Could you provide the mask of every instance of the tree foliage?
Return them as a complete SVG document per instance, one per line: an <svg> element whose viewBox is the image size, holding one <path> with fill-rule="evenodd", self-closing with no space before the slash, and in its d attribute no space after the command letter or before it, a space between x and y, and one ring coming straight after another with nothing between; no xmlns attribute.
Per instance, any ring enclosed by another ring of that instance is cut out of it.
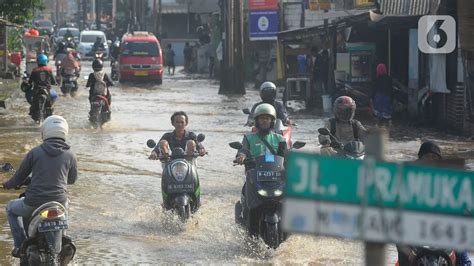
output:
<svg viewBox="0 0 474 266"><path fill-rule="evenodd" d="M0 17L14 23L22 25L30 21L34 16L35 12L39 10L43 10L44 6L43 0L0 0Z"/></svg>

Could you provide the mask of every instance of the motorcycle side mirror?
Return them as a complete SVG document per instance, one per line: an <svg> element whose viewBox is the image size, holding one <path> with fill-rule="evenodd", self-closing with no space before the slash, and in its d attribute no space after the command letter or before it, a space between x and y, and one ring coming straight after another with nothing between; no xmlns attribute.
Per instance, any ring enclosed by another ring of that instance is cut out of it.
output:
<svg viewBox="0 0 474 266"><path fill-rule="evenodd" d="M243 113L249 115L251 114L250 110L248 108L244 108L243 110L242 108Z"/></svg>
<svg viewBox="0 0 474 266"><path fill-rule="evenodd" d="M233 142L229 143L229 146L234 149L240 150L243 146L242 143L238 142Z"/></svg>
<svg viewBox="0 0 474 266"><path fill-rule="evenodd" d="M146 145L150 148L154 148L156 147L156 143L153 139L149 139L146 144L148 144Z"/></svg>
<svg viewBox="0 0 474 266"><path fill-rule="evenodd" d="M287 145L286 147L287 143L283 141L281 142L279 142L277 153L278 155L283 156L284 156L284 153L287 147Z"/></svg>
<svg viewBox="0 0 474 266"><path fill-rule="evenodd" d="M293 144L293 148L295 149L299 149L303 148L306 144L305 142L297 141L294 143Z"/></svg>
<svg viewBox="0 0 474 266"><path fill-rule="evenodd" d="M198 134L197 139L198 142L203 142L205 139L205 135L201 133L202 134Z"/></svg>
<svg viewBox="0 0 474 266"><path fill-rule="evenodd" d="M319 128L318 131L321 135L330 135L330 131L326 128Z"/></svg>
<svg viewBox="0 0 474 266"><path fill-rule="evenodd" d="M6 163L2 166L2 170L5 172L8 172L12 170L13 168L12 164L10 163Z"/></svg>

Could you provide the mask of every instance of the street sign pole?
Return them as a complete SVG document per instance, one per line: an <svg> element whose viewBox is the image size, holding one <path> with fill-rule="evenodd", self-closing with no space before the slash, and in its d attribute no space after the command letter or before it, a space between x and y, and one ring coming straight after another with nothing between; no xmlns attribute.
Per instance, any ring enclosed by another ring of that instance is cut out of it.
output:
<svg viewBox="0 0 474 266"><path fill-rule="evenodd" d="M383 161L384 159L385 149L387 141L387 132L382 129L374 128L373 133L369 135L367 139L366 152L368 160L372 160ZM386 252L385 243L365 242L365 258L367 266L380 265L385 265Z"/></svg>

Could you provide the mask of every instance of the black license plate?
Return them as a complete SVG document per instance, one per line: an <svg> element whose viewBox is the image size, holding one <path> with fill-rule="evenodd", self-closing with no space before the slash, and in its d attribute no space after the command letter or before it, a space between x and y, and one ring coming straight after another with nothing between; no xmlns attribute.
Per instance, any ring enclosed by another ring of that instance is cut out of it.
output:
<svg viewBox="0 0 474 266"><path fill-rule="evenodd" d="M40 232L57 231L61 230L68 229L68 225L67 220L56 220L54 221L45 221L40 223L38 227L38 231Z"/></svg>
<svg viewBox="0 0 474 266"><path fill-rule="evenodd" d="M168 187L168 193L182 193L180 192L189 193L193 193L194 191L194 185L192 184L169 184Z"/></svg>
<svg viewBox="0 0 474 266"><path fill-rule="evenodd" d="M281 177L282 173L278 171L257 171L257 181L260 182L272 182L279 181Z"/></svg>

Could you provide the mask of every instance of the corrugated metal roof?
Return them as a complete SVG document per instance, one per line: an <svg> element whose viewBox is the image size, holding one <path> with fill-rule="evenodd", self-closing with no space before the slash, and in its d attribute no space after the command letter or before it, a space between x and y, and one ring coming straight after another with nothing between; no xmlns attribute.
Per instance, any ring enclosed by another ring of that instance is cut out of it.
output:
<svg viewBox="0 0 474 266"><path fill-rule="evenodd" d="M431 9L432 1L430 0L379 0L381 12L385 15L401 15L405 16L410 15L425 15L430 13Z"/></svg>

